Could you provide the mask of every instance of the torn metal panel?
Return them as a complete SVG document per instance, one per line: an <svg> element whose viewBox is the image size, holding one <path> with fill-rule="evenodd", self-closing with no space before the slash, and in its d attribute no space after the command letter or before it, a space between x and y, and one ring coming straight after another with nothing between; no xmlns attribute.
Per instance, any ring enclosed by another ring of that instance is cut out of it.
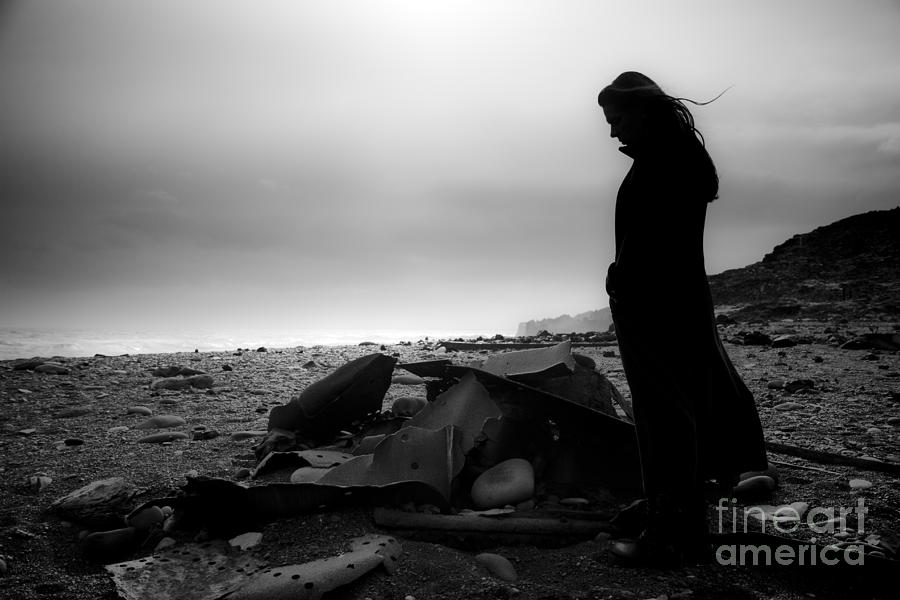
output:
<svg viewBox="0 0 900 600"><path fill-rule="evenodd" d="M458 427L461 435L460 442L463 453L467 453L474 446L476 438L482 430L486 420L501 416L501 411L490 395L473 374L467 374L462 376L459 382L427 405L405 424L401 431L411 428L420 428L436 430L449 425Z"/></svg>
<svg viewBox="0 0 900 600"><path fill-rule="evenodd" d="M356 359L340 367L322 379L313 383L287 404L272 409L269 416L268 428L298 431L302 437L319 442L327 442L350 422L380 410L385 395L390 384L396 359L386 355L378 353Z"/></svg>
<svg viewBox="0 0 900 600"><path fill-rule="evenodd" d="M180 527L191 529L205 529L213 535L231 536L257 528L270 521L314 512L323 508L336 509L346 506L367 505L398 505L408 502L419 504L432 504L443 509L450 507L446 497L431 485L421 481L408 481L390 482L380 487L372 485L324 485L320 483L273 483L249 487L229 480L199 476L189 478L180 495L151 500L138 507L132 514L153 506L169 506L175 509Z"/></svg>
<svg viewBox="0 0 900 600"><path fill-rule="evenodd" d="M598 411L608 415L615 416L616 412L613 406L613 399L622 397L612 384L600 373L594 369L589 369L576 362L572 373L561 376L544 379L534 382L534 386L547 392Z"/></svg>
<svg viewBox="0 0 900 600"><path fill-rule="evenodd" d="M411 363L400 364L398 367L421 377L443 377L446 367L452 363L449 359L435 359L437 360L422 361Z"/></svg>
<svg viewBox="0 0 900 600"><path fill-rule="evenodd" d="M373 454L359 455L333 469L318 481L316 485L349 486L383 486L395 483L413 481L425 484L438 491L446 501L450 496L452 480L463 468L465 458L461 443L460 430L449 424L439 429L431 430L413 426L403 428L396 433L385 437L375 448Z"/></svg>
<svg viewBox="0 0 900 600"><path fill-rule="evenodd" d="M325 593L355 580L380 565L390 572L394 572L402 551L397 539L384 535L369 534L350 540L350 552L297 565L269 566L251 554L238 551L221 541L182 545L141 559L106 566L106 570L111 573L119 595L126 600L150 598L157 600L177 600L188 598L193 600L318 599Z"/></svg>
<svg viewBox="0 0 900 600"><path fill-rule="evenodd" d="M538 419L514 419L505 417L487 419L477 440L477 451L469 455L468 463L478 473L509 458L524 458L530 461L547 449L552 442L552 434L546 422Z"/></svg>
<svg viewBox="0 0 900 600"><path fill-rule="evenodd" d="M276 428L271 428L253 448L256 457L259 462L271 453L288 451L295 447L297 442L295 432Z"/></svg>
<svg viewBox="0 0 900 600"><path fill-rule="evenodd" d="M125 600L143 600L149 598L156 600L179 600L187 598L194 600L217 600L240 587L247 581L247 577L260 571L266 567L264 562L247 553L242 553L231 547L225 541L217 540L198 544L185 544L136 560L108 565L104 568L111 574L119 596Z"/></svg>
<svg viewBox="0 0 900 600"><path fill-rule="evenodd" d="M639 459L634 425L624 420L530 385L478 369L451 366L447 369L449 374L461 377L470 372L485 386L502 411L504 418L524 420L529 418L550 420L558 426L561 440L577 449L580 476L588 476L589 481L605 484L612 488L633 489L637 490L641 488Z"/></svg>
<svg viewBox="0 0 900 600"><path fill-rule="evenodd" d="M575 361L571 353L571 342L566 341L548 348L515 351L502 353L491 356L484 360L480 367L484 371L515 380L526 381L532 381L570 374L575 371Z"/></svg>
<svg viewBox="0 0 900 600"><path fill-rule="evenodd" d="M325 593L352 582L380 565L390 572L394 572L401 553L401 545L392 537L381 535L369 535L351 540L351 551L334 557L323 558L299 565L270 567L249 577L239 589L227 595L228 600L318 600Z"/></svg>
<svg viewBox="0 0 900 600"><path fill-rule="evenodd" d="M287 468L312 467L323 469L333 467L352 459L354 455L331 450L314 449L309 450L282 452L273 452L269 454L260 461L251 473L251 477L256 477L264 472Z"/></svg>
<svg viewBox="0 0 900 600"><path fill-rule="evenodd" d="M386 436L386 434L380 434L378 435L369 435L362 438L358 446L354 449L352 454L355 455L372 454L375 448Z"/></svg>

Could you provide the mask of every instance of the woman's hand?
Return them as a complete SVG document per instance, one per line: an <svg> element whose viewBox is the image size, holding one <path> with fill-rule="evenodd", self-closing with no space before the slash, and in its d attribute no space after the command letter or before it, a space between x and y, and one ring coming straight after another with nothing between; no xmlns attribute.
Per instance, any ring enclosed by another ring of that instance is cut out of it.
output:
<svg viewBox="0 0 900 600"><path fill-rule="evenodd" d="M606 291L609 297L611 302L615 300L616 293L615 278L615 261L609 265L605 283Z"/></svg>

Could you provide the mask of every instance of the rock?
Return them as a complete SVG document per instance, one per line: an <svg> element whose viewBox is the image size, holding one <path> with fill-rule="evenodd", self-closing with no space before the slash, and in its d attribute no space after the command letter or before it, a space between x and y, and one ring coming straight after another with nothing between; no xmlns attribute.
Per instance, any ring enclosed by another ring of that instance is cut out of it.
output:
<svg viewBox="0 0 900 600"><path fill-rule="evenodd" d="M187 378L188 383L192 387L200 389L208 389L214 387L214 380L212 376L205 374L195 375Z"/></svg>
<svg viewBox="0 0 900 600"><path fill-rule="evenodd" d="M77 417L84 416L93 412L93 407L89 406L81 406L62 410L54 415L55 418L72 418Z"/></svg>
<svg viewBox="0 0 900 600"><path fill-rule="evenodd" d="M570 497L561 499L559 503L564 506L575 508L582 508L589 504L589 502L587 499L579 497Z"/></svg>
<svg viewBox="0 0 900 600"><path fill-rule="evenodd" d="M495 465L480 475L475 481L472 487L471 494L474 504L480 509L501 507L510 504L514 505L531 498L534 492L534 474L532 465L526 460L519 458L512 458Z"/></svg>
<svg viewBox="0 0 900 600"><path fill-rule="evenodd" d="M49 361L41 358L34 358L29 360L28 359L15 362L13 366L13 370L33 370L37 367Z"/></svg>
<svg viewBox="0 0 900 600"><path fill-rule="evenodd" d="M776 465L768 461L766 470L760 471L749 471L739 474L739 481L743 481L752 477L763 475L768 476L774 480L776 484L779 482L779 473Z"/></svg>
<svg viewBox="0 0 900 600"><path fill-rule="evenodd" d="M781 527L789 527L795 523L799 523L809 509L809 503L801 501L777 506L765 505L752 506L745 508L745 514L759 521L763 520L776 523Z"/></svg>
<svg viewBox="0 0 900 600"><path fill-rule="evenodd" d="M169 442L181 439L188 439L188 435L182 432L166 431L145 436L137 440L138 443L162 443Z"/></svg>
<svg viewBox="0 0 900 600"><path fill-rule="evenodd" d="M250 469L246 467L242 467L237 469L234 473L234 479L245 479L249 477L253 473Z"/></svg>
<svg viewBox="0 0 900 600"><path fill-rule="evenodd" d="M769 346L772 342L771 338L766 334L758 331L751 332L741 332L741 340L744 345L762 345Z"/></svg>
<svg viewBox="0 0 900 600"><path fill-rule="evenodd" d="M778 336L772 340L771 345L774 348L781 348L792 347L798 345L793 335L782 335Z"/></svg>
<svg viewBox="0 0 900 600"><path fill-rule="evenodd" d="M175 377L170 377L168 378L161 379L154 381L151 385L151 389L154 390L164 389L173 390L178 390L190 388L190 383L187 378Z"/></svg>
<svg viewBox="0 0 900 600"><path fill-rule="evenodd" d="M0 576L5 576L8 572L8 566L6 560L2 557L0 557Z"/></svg>
<svg viewBox="0 0 900 600"><path fill-rule="evenodd" d="M396 375L392 377L391 382L392 384L407 385L421 385L426 383L424 379L416 375L410 374L404 374L402 375Z"/></svg>
<svg viewBox="0 0 900 600"><path fill-rule="evenodd" d="M735 320L728 315L724 313L720 313L716 315L715 320L717 324L726 325L730 325L735 323Z"/></svg>
<svg viewBox="0 0 900 600"><path fill-rule="evenodd" d="M256 352L263 353L269 352L268 351L266 347L260 347L258 348L257 348Z"/></svg>
<svg viewBox="0 0 900 600"><path fill-rule="evenodd" d="M159 415L145 420L136 426L135 429L158 429L178 426L186 424L186 421L181 417L173 415Z"/></svg>
<svg viewBox="0 0 900 600"><path fill-rule="evenodd" d="M405 396L398 398L392 403L391 410L396 416L401 416L412 417L427 405L427 399L420 397Z"/></svg>
<svg viewBox="0 0 900 600"><path fill-rule="evenodd" d="M55 501L49 509L67 520L91 524L100 524L121 523L120 513L127 507L138 490L132 485L127 483L120 476L106 479L95 481Z"/></svg>
<svg viewBox="0 0 900 600"><path fill-rule="evenodd" d="M126 410L126 414L136 414L141 415L148 416L152 415L153 410L148 407L144 406L131 406Z"/></svg>
<svg viewBox="0 0 900 600"><path fill-rule="evenodd" d="M136 549L141 539L136 528L132 527L127 527L114 530L90 533L81 540L82 548L88 558L97 562L113 562L128 555Z"/></svg>
<svg viewBox="0 0 900 600"><path fill-rule="evenodd" d="M162 550L169 548L177 544L176 540L170 537L163 537L157 544L154 549L154 553L158 553Z"/></svg>
<svg viewBox="0 0 900 600"><path fill-rule="evenodd" d="M69 369L60 363L52 362L47 362L34 368L34 372L41 373L63 375L69 374Z"/></svg>
<svg viewBox="0 0 900 600"><path fill-rule="evenodd" d="M876 427L871 427L866 430L866 434L869 435L876 436L881 434L882 430Z"/></svg>
<svg viewBox="0 0 900 600"><path fill-rule="evenodd" d="M221 368L222 368L223 371L233 371L233 367L229 364L223 364Z"/></svg>
<svg viewBox="0 0 900 600"><path fill-rule="evenodd" d="M28 436L31 435L37 431L35 428L26 428L28 429L23 429L16 432L20 435Z"/></svg>
<svg viewBox="0 0 900 600"><path fill-rule="evenodd" d="M182 368L180 365L170 365L172 366L154 368L151 372L151 376L166 378L170 378L174 377L179 374Z"/></svg>
<svg viewBox="0 0 900 600"><path fill-rule="evenodd" d="M889 351L893 351L900 350L900 333L868 333L846 342L839 346L843 349L875 349Z"/></svg>
<svg viewBox="0 0 900 600"><path fill-rule="evenodd" d="M29 476L27 480L28 486L34 491L38 493L49 487L52 482L52 479L44 473L36 473L36 474Z"/></svg>
<svg viewBox="0 0 900 600"><path fill-rule="evenodd" d="M191 435L191 439L195 441L199 441L213 439L220 435L218 431L214 429L209 429L203 425L199 425L192 428Z"/></svg>
<svg viewBox="0 0 900 600"><path fill-rule="evenodd" d="M733 495L739 499L756 499L769 497L776 487L776 481L771 477L767 475L755 475L747 478L739 482L733 489Z"/></svg>
<svg viewBox="0 0 900 600"><path fill-rule="evenodd" d="M157 506L152 506L142 510L135 514L129 516L126 522L130 526L140 530L147 530L157 525L161 525L165 518L165 516L161 508Z"/></svg>
<svg viewBox="0 0 900 600"><path fill-rule="evenodd" d="M514 582L517 580L517 575L514 567L510 561L501 555L492 553L482 553L475 556L475 561L487 570L491 574L505 581Z"/></svg>
<svg viewBox="0 0 900 600"><path fill-rule="evenodd" d="M900 427L900 417L894 416L896 417L891 417L887 419L886 423L889 425L895 426L896 427Z"/></svg>
<svg viewBox="0 0 900 600"><path fill-rule="evenodd" d="M246 550L257 545L261 542L262 536L262 532L246 532L235 537L228 541L231 546L237 547L241 550Z"/></svg>
<svg viewBox="0 0 900 600"><path fill-rule="evenodd" d="M858 490L862 490L870 488L873 485L870 481L862 479L852 479L848 482L851 489Z"/></svg>
<svg viewBox="0 0 900 600"><path fill-rule="evenodd" d="M792 402L784 402L772 407L776 410L783 411L790 411L798 409L803 408L802 404L796 402Z"/></svg>
<svg viewBox="0 0 900 600"><path fill-rule="evenodd" d="M786 383L785 388L787 392L792 394L797 392L801 390L810 389L815 389L815 384L813 380L807 379L797 379Z"/></svg>
<svg viewBox="0 0 900 600"><path fill-rule="evenodd" d="M794 336L790 335L780 335L772 340L772 348L790 348L797 345L797 340Z"/></svg>
<svg viewBox="0 0 900 600"><path fill-rule="evenodd" d="M785 381L782 379L773 379L767 383L767 388L772 389L783 389L785 386Z"/></svg>
<svg viewBox="0 0 900 600"><path fill-rule="evenodd" d="M189 377L197 375L202 375L207 373L202 370L189 367L182 367L177 374L182 376Z"/></svg>
<svg viewBox="0 0 900 600"><path fill-rule="evenodd" d="M231 440L236 441L241 441L249 439L254 439L259 437L263 437L268 433L265 431L237 431L230 434Z"/></svg>
<svg viewBox="0 0 900 600"><path fill-rule="evenodd" d="M77 438L67 438L62 442L66 446L78 446L84 444L84 440Z"/></svg>

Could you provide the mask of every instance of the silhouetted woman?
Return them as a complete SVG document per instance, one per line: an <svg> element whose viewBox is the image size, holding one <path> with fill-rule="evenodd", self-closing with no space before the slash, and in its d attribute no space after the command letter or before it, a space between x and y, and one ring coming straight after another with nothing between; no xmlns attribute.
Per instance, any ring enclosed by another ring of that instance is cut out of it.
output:
<svg viewBox="0 0 900 600"><path fill-rule="evenodd" d="M625 373L631 391L647 510L646 528L636 540L616 542L610 551L621 561L634 564L681 565L709 558L703 481L716 478L727 490L740 472L767 468L763 436L753 397L733 367L718 336L704 262L703 237L707 205L718 196L718 175L685 103L664 93L651 79L637 72L624 72L600 92L598 100L611 127L611 136L625 145L619 149L634 161L618 192L615 213L616 260L609 268L606 283Z"/></svg>

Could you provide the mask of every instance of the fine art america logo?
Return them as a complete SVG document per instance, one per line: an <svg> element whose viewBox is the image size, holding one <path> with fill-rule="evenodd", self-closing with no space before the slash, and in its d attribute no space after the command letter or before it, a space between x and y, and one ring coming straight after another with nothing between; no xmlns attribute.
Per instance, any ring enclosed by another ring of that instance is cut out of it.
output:
<svg viewBox="0 0 900 600"><path fill-rule="evenodd" d="M795 533L805 526L813 535L808 544L798 543L777 545L761 544L722 544L715 549L716 562L723 565L839 565L864 565L864 547L863 543L821 546L816 544L817 535L832 534L852 528L860 535L864 533L864 516L868 511L863 498L859 498L855 507L816 507L810 510L806 503L799 502L782 506L753 506L743 509L742 522L738 517L737 499L720 498L717 507L719 533L727 533L723 517L730 512L732 525L730 533L738 533L740 523L745 534L749 531L748 525L751 518L760 524L764 534L768 525L775 532L782 534Z"/></svg>

